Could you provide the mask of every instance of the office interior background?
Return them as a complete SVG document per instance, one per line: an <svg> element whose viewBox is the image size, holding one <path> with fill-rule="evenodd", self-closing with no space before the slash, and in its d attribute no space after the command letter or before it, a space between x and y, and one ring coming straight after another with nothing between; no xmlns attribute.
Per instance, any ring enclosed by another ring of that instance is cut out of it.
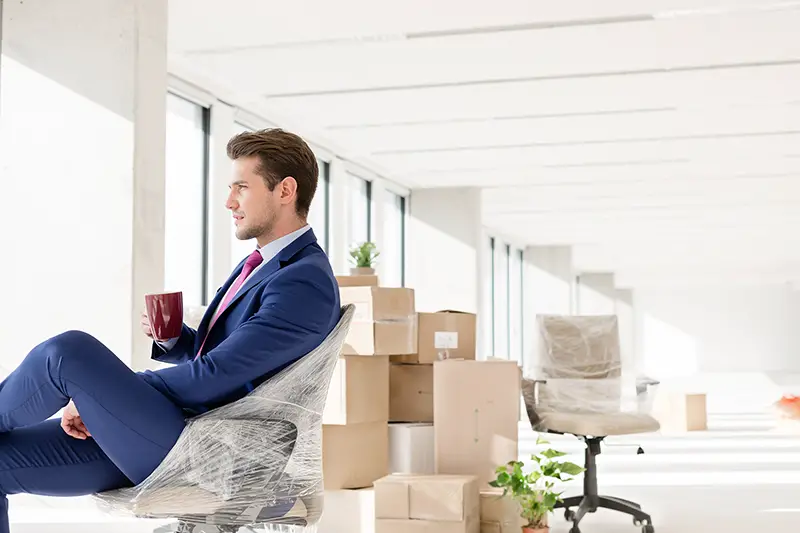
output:
<svg viewBox="0 0 800 533"><path fill-rule="evenodd" d="M255 243L236 241L225 201L231 171L224 145L238 131L278 126L300 134L312 145L320 163L320 181L309 219L337 274L348 273L350 245L372 240L381 252L377 268L382 286L414 287L419 311L454 309L478 314L478 358L510 358L529 370L536 337L536 314L617 314L624 368L660 380L663 386L706 393L710 432L675 443L656 441L649 456L609 451L604 482L624 487L654 505L733 532L796 524L800 489L800 437L773 433L772 405L784 394L800 393L800 210L800 3L741 0L633 0L537 2L369 1L149 0L5 0L2 4L0 245L4 303L0 308L0 366L9 373L35 344L68 328L92 332L137 370L149 367L149 343L137 329L145 292L180 289L188 306L203 306ZM97 520L88 506L30 497L15 512L21 528L42 531L44 516L81 523ZM706 506L733 517L710 518Z"/></svg>

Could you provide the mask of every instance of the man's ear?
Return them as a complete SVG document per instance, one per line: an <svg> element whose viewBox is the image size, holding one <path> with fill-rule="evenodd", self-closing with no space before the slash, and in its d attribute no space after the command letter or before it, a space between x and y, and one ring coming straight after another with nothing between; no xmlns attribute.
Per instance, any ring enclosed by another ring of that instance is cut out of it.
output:
<svg viewBox="0 0 800 533"><path fill-rule="evenodd" d="M280 199L281 203L286 204L290 203L296 198L297 192L297 181L292 177L290 176L283 179L279 185L280 189Z"/></svg>

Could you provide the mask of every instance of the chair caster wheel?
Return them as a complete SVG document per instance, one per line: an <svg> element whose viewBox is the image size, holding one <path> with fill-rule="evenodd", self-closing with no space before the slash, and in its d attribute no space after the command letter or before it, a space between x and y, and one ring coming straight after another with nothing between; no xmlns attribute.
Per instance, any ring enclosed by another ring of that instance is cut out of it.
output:
<svg viewBox="0 0 800 533"><path fill-rule="evenodd" d="M575 512L570 509L566 509L564 515L566 521L570 522L574 521L575 517Z"/></svg>

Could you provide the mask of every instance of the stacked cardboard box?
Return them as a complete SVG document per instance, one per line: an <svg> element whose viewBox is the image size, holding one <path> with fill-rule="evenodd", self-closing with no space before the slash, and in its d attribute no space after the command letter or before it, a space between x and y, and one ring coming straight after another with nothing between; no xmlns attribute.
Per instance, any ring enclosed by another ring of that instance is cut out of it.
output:
<svg viewBox="0 0 800 533"><path fill-rule="evenodd" d="M480 494L476 477L470 476L426 476L401 474L389 476L375 482L375 533L478 533L480 528Z"/></svg>
<svg viewBox="0 0 800 533"><path fill-rule="evenodd" d="M476 361L468 360L445 360L434 363L434 452L436 473L443 474L473 475L478 478L481 490L489 489L488 483L496 478L496 467L518 458L518 430L520 387L520 369L515 361L503 360Z"/></svg>
<svg viewBox="0 0 800 533"><path fill-rule="evenodd" d="M395 354L391 356L392 365L390 371L390 422L433 422L433 363L445 359L461 359L474 360L476 356L476 315L454 311L442 311L434 313L418 313L418 348L414 354Z"/></svg>
<svg viewBox="0 0 800 533"><path fill-rule="evenodd" d="M520 533L525 521L521 518L521 509L519 503L507 495L504 496L502 491L492 490L481 491L480 498L480 533Z"/></svg>
<svg viewBox="0 0 800 533"><path fill-rule="evenodd" d="M389 437L389 356L395 353L406 354L415 352L417 339L414 294L413 290L382 288L373 285L361 286L340 280L340 297L342 304L355 304L355 311L353 321L330 385L323 418L323 474L325 490L358 489L371 486L373 482L388 473Z"/></svg>

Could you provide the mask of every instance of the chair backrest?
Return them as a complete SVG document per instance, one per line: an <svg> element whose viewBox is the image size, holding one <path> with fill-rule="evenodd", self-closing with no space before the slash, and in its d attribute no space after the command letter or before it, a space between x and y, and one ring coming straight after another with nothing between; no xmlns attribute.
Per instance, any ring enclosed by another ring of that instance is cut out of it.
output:
<svg viewBox="0 0 800 533"><path fill-rule="evenodd" d="M621 360L617 317L613 315L583 316L568 316L538 315L537 320L539 344L537 367L537 377L544 379L551 378L574 379L605 379L619 377L621 373Z"/></svg>
<svg viewBox="0 0 800 533"><path fill-rule="evenodd" d="M536 408L539 412L619 412L622 392L622 374L617 317L612 315L584 316L568 316L538 315L537 320L539 343L535 365L535 378L547 381L537 389ZM530 415L532 395L523 382L523 394Z"/></svg>

